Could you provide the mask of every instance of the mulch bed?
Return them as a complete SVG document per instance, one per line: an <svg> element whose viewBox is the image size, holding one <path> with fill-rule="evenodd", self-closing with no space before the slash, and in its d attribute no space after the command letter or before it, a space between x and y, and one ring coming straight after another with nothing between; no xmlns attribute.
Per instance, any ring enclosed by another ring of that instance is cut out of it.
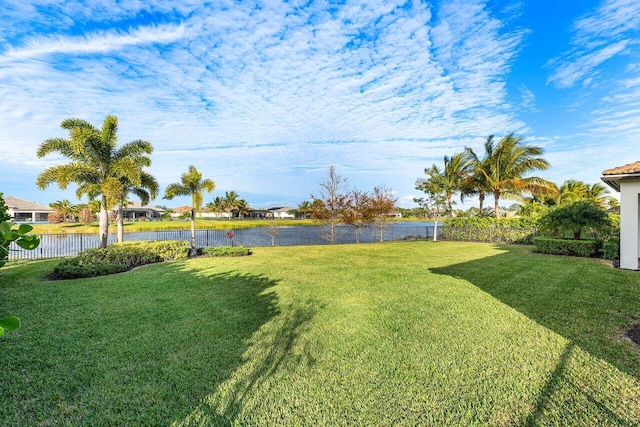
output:
<svg viewBox="0 0 640 427"><path fill-rule="evenodd" d="M625 332L625 336L628 338L637 345L640 346L640 324L636 324L628 328Z"/></svg>

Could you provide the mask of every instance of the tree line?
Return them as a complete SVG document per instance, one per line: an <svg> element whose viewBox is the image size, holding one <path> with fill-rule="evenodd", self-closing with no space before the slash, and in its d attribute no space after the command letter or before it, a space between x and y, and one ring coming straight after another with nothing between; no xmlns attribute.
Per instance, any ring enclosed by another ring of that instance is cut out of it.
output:
<svg viewBox="0 0 640 427"><path fill-rule="evenodd" d="M464 147L463 151L444 158L443 167L435 164L424 170L426 177L416 182L416 189L423 191L426 196L414 199L424 211L434 216L454 216L458 214L454 208L456 195L463 202L465 198L477 196L480 208L468 210L480 216L492 215L499 218L504 211L498 203L503 199L520 202L508 210L515 210L520 215L533 215L546 213L550 208L580 201L590 201L598 207L617 207L617 200L609 196L608 190L602 184L596 183L592 185L576 180L568 180L559 186L554 182L535 176L529 176L530 173L548 169L549 164L543 156L543 148L525 143L522 138L511 133L497 141L492 134L487 139L484 145L484 154L476 153L471 147ZM485 207L485 200L488 195L493 196L494 205L492 210Z"/></svg>
<svg viewBox="0 0 640 427"><path fill-rule="evenodd" d="M80 200L84 195L90 199L88 204L74 205L66 199L51 204L63 221L73 216L80 216L86 221L94 211L99 210L99 231L101 247L107 247L109 212L115 208L119 243L123 240L123 208L130 203L127 198L132 194L140 198L142 205L147 204L159 194L159 183L145 168L151 165L152 144L148 141L136 140L118 147L118 118L110 115L106 117L100 129L86 121L76 118L63 120L60 126L69 132L69 138L51 138L44 141L36 151L39 158L56 153L68 159L69 163L48 167L37 176L36 185L42 190L54 182L63 190L73 183L77 185L76 195ZM335 169L331 167L329 180L321 185L320 197L313 197L313 203L303 202L299 208L304 209L305 213L329 225L330 229L329 239L333 244L337 238L335 226L338 222L350 223L356 230L375 221L380 224L380 235L382 240L383 228L382 221L393 209L395 201L390 190L383 187L376 187L371 194L355 190L344 192L342 186L347 182L335 174ZM191 242L192 252L195 252L195 213L203 206L203 193L215 191L215 181L204 177L192 164L186 173L181 174L180 182L170 183L165 189L164 198L170 200L178 196L190 196ZM209 203L205 207L212 212L227 212L230 218L233 211L241 217L248 214L248 203L235 192L231 191Z"/></svg>

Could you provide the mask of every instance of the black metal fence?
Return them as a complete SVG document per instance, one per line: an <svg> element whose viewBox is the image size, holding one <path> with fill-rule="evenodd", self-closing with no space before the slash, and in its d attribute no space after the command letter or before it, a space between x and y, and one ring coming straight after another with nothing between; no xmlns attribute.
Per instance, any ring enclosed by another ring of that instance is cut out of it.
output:
<svg viewBox="0 0 640 427"><path fill-rule="evenodd" d="M251 247L274 246L318 245L331 243L326 237L327 231L320 226L291 226L287 227L261 227L227 230L196 230L196 247L241 245ZM99 247L100 242L97 234L50 234L40 235L41 241L39 247L31 251L24 250L12 243L9 260L28 259L41 259L73 256L86 249ZM434 225L409 225L398 223L384 227L382 234L382 241L413 240L433 239ZM359 229L357 235L352 226L337 226L335 236L335 244L380 242L380 229L372 226ZM191 230L172 230L166 231L132 232L124 234L125 241L191 240ZM117 240L115 234L109 234L108 242L113 243ZM443 234L440 226L438 232L439 237Z"/></svg>

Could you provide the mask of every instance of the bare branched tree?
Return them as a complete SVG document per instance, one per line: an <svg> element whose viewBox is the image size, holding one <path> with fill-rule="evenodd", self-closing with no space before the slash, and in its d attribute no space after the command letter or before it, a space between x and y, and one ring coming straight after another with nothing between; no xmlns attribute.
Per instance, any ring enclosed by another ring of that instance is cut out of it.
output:
<svg viewBox="0 0 640 427"><path fill-rule="evenodd" d="M320 227L320 233L321 237L334 244L339 237L347 232L336 229L338 225L344 222L344 215L351 202L350 199L350 194L347 188L347 179L337 175L334 166L330 166L329 171L329 175L325 180L320 183L320 190L318 198L312 194L312 216L323 223L326 227Z"/></svg>

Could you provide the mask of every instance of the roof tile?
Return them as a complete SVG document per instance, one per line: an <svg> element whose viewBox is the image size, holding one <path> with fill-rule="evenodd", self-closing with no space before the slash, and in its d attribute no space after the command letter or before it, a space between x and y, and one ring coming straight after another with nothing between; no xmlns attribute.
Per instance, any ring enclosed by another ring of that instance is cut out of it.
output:
<svg viewBox="0 0 640 427"><path fill-rule="evenodd" d="M605 170L602 173L603 176L612 175L640 174L640 161L636 162L617 167Z"/></svg>

